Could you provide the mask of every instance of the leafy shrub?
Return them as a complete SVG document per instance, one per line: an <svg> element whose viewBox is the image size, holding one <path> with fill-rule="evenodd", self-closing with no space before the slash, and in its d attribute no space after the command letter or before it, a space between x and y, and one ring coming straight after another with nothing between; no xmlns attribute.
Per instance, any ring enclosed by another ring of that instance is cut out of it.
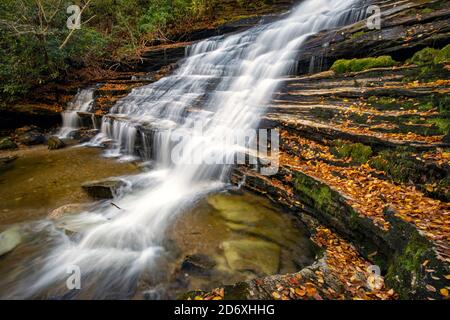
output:
<svg viewBox="0 0 450 320"><path fill-rule="evenodd" d="M339 74L350 72L357 72L366 70L374 68L387 67L392 67L398 64L393 60L391 56L379 56L381 57L371 58L353 59L349 60L345 59L338 60L332 65L331 70L332 70Z"/></svg>

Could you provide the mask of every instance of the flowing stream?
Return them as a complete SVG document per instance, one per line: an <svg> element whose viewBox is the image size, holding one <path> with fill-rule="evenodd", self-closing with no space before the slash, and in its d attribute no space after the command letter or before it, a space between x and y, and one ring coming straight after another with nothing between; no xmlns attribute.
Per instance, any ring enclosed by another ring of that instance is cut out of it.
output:
<svg viewBox="0 0 450 320"><path fill-rule="evenodd" d="M138 280L145 276L148 281L156 285L164 273L163 262L167 254L163 236L175 217L198 200L213 192L224 190L231 166L219 164L207 165L205 159L218 150L217 140L236 130L256 128L260 118L275 91L283 81L283 77L295 72L298 50L307 37L319 31L355 22L360 15L360 10L355 8L356 0L305 0L281 20L258 26L237 34L212 38L193 45L187 51L187 58L175 73L154 83L137 89L117 103L103 121L101 132L90 144L114 143L106 155L128 158L135 155L137 138L145 141L144 156L155 160L154 170L128 178L131 186L115 201L115 206L105 206L67 218L65 224L78 231L75 237L60 235L50 253L39 260L9 295L11 297L36 297L50 287L64 287L68 266L77 265L83 274L83 286L95 288L94 298L111 297L111 292L117 293L116 297L123 297L132 291ZM180 159L174 163L172 155L175 144L172 138L175 129L185 133L185 141ZM92 93L82 91L76 100L80 110L89 107ZM65 135L75 127L75 116L68 112L61 135ZM232 146L225 146L227 157L232 157L237 150ZM192 163L190 155L200 155L200 161ZM201 122L202 134L192 129Z"/></svg>

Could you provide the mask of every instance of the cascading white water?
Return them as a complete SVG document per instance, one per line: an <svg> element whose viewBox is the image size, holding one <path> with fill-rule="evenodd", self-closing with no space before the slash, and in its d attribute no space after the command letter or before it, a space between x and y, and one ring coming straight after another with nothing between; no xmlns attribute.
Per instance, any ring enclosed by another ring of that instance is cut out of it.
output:
<svg viewBox="0 0 450 320"><path fill-rule="evenodd" d="M352 7L358 0L307 0L298 6L292 13L282 20L256 27L244 32L226 37L218 37L200 42L189 48L187 58L177 72L150 85L135 90L128 96L116 104L109 115L105 117L101 132L92 143L100 143L105 140L114 140L116 144L112 154L133 154L137 128L153 128L156 133L151 136L150 147L159 166L154 170L131 178L132 188L119 199L115 200L116 207L101 207L97 210L66 218L63 224L76 226L79 236L76 241L63 237L62 243L54 249L46 259L41 272L18 289L12 296L33 296L49 286L64 286L68 264L79 266L86 283L95 282L93 298L105 297L112 292L126 293L145 271L151 270L150 278L157 283L158 275L156 267L163 256L162 239L167 226L178 213L190 202L206 193L223 188L230 167L225 165L210 166L200 163L193 164L182 160L174 164L170 158L173 145L169 138L172 131L167 129L180 128L190 132L194 122L200 120L203 125L203 135L192 135L184 146L185 154L201 154L206 156L216 148L214 141L233 130L255 127L283 76L287 75L295 69L298 50L308 36L318 31L351 22L359 12Z"/></svg>
<svg viewBox="0 0 450 320"><path fill-rule="evenodd" d="M57 135L60 138L69 138L70 134L79 128L80 124L80 118L77 112L88 112L92 109L94 101L94 88L88 88L80 90L69 104L67 109L62 114L62 118L63 122L60 130Z"/></svg>

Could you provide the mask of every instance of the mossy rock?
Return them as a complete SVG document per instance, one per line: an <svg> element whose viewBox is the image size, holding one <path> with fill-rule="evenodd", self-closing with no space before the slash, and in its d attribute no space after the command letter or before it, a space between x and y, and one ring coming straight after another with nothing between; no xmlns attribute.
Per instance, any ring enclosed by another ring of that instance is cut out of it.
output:
<svg viewBox="0 0 450 320"><path fill-rule="evenodd" d="M440 64L450 62L450 45L448 45L441 49L441 50L433 48L428 47L421 50L415 53L411 59L409 60L410 62L420 66L430 64Z"/></svg>
<svg viewBox="0 0 450 320"><path fill-rule="evenodd" d="M406 246L395 255L391 260L385 279L388 286L393 288L400 296L401 299L413 299L442 298L438 291L445 286L445 280L444 276L449 272L448 268L442 262L437 259L436 254L431 244L415 230L411 232L409 241Z"/></svg>
<svg viewBox="0 0 450 320"><path fill-rule="evenodd" d="M0 139L0 150L10 150L17 149L17 144L13 142L10 138L6 137L7 138Z"/></svg>
<svg viewBox="0 0 450 320"><path fill-rule="evenodd" d="M51 136L48 140L48 149L51 150L55 150L64 148L66 145L62 140L55 136Z"/></svg>
<svg viewBox="0 0 450 320"><path fill-rule="evenodd" d="M341 74L351 72L358 72L367 70L375 68L390 67L396 66L398 63L394 60L393 60L391 56L381 56L377 57L373 57L358 59L353 59L349 60L345 59L342 59L335 61L331 68L331 70L338 74Z"/></svg>
<svg viewBox="0 0 450 320"><path fill-rule="evenodd" d="M372 155L372 151L371 147L360 143L346 143L340 140L337 140L333 142L334 146L331 148L331 152L338 158L351 158L353 163L359 164L366 163Z"/></svg>
<svg viewBox="0 0 450 320"><path fill-rule="evenodd" d="M413 155L415 151L406 147L400 147L392 150L384 150L379 152L377 156L371 158L369 162L370 166L380 171L384 172L392 179L397 182L403 183L408 182L413 182L419 184L429 183L431 181L439 180L445 177L446 173L444 169L437 167L426 166L422 161L417 160Z"/></svg>

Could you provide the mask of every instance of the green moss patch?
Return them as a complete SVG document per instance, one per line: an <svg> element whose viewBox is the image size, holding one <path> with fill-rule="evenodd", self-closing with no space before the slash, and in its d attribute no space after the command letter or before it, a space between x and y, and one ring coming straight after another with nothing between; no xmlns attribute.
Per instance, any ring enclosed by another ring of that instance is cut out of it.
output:
<svg viewBox="0 0 450 320"><path fill-rule="evenodd" d="M392 67L398 64L391 56L381 56L379 57L374 57L358 59L353 59L349 60L345 59L338 60L332 65L331 70L335 71L337 74L341 74L349 72L357 72L371 69L375 68L388 67Z"/></svg>
<svg viewBox="0 0 450 320"><path fill-rule="evenodd" d="M439 285L439 281L432 279L428 270L434 270L433 275L443 274L446 272L439 261L437 261L435 253L431 246L432 245L415 231L410 235L410 239L404 249L398 252L393 258L389 266L385 279L386 283L391 287L399 294L401 299L424 299L428 297L434 297L439 295L429 290L430 286L435 289Z"/></svg>
<svg viewBox="0 0 450 320"><path fill-rule="evenodd" d="M410 62L420 66L430 64L439 64L443 63L450 62L450 44L441 49L441 50L428 47L416 52L410 60Z"/></svg>
<svg viewBox="0 0 450 320"><path fill-rule="evenodd" d="M333 155L339 158L351 158L353 163L359 164L366 163L372 155L372 151L371 147L360 143L346 143L340 140L336 140L334 143L334 147L330 148Z"/></svg>
<svg viewBox="0 0 450 320"><path fill-rule="evenodd" d="M450 76L450 72L443 65L450 63L450 45L448 45L441 49L437 49L428 47L421 50L415 53L411 59L407 60L407 63L411 63L419 66L419 69L414 72L411 77L407 77L407 81L415 80L426 81L433 81L441 79L446 79Z"/></svg>

